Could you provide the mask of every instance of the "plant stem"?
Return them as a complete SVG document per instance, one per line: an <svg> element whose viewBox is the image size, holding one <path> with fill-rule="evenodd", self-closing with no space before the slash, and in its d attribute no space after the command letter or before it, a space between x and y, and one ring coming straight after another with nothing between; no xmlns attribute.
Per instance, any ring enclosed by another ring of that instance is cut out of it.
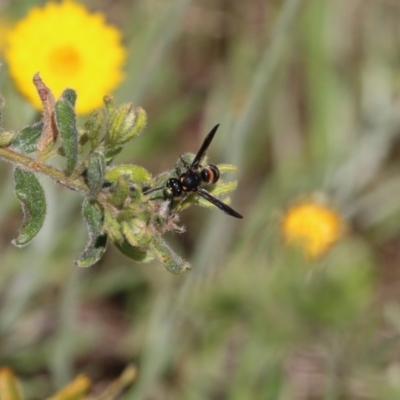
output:
<svg viewBox="0 0 400 400"><path fill-rule="evenodd" d="M40 173L69 188L72 190L85 194L89 194L89 189L83 178L81 176L75 177L68 176L64 171L43 163L24 154L15 151L7 147L0 147L0 158L5 160L22 169Z"/></svg>

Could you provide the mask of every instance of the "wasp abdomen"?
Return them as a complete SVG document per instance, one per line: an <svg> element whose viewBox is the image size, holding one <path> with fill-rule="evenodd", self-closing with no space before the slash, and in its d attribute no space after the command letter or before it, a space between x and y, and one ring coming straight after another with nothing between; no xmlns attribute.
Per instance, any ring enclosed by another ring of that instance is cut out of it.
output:
<svg viewBox="0 0 400 400"><path fill-rule="evenodd" d="M203 182L210 184L216 183L219 180L220 174L218 167L212 164L207 164L201 171L201 178Z"/></svg>

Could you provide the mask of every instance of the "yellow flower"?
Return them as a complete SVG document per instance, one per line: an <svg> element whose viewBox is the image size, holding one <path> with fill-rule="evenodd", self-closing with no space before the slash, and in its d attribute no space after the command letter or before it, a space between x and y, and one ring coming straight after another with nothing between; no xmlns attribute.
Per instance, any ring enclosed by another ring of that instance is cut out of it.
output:
<svg viewBox="0 0 400 400"><path fill-rule="evenodd" d="M77 91L78 96L76 108L78 113L83 114L101 106L103 97L111 92L123 79L123 74L121 70L125 57L125 49L121 44L121 34L117 29L105 23L104 16L99 13L91 14L82 6L72 1L67 0L60 3L49 2L42 8L36 7L31 9L27 16L16 24L14 28L9 32L6 53L6 57L11 75L19 89L37 109L41 109L41 104L35 88L32 83L32 78L38 71L41 77L52 90L57 98L65 88L69 87Z"/></svg>
<svg viewBox="0 0 400 400"><path fill-rule="evenodd" d="M297 202L288 209L283 217L281 226L283 238L287 244L294 244L299 245L307 257L311 259L315 259L325 254L338 239L342 236L344 229L344 223L340 215L332 208L322 204L313 199Z"/></svg>

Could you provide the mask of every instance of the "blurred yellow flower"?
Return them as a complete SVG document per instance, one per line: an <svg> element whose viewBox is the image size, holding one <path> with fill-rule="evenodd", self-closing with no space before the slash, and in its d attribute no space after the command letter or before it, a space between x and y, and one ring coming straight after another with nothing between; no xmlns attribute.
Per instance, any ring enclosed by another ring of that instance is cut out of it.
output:
<svg viewBox="0 0 400 400"><path fill-rule="evenodd" d="M65 88L69 87L77 91L78 96L76 108L78 113L84 114L102 105L103 97L111 92L123 79L122 66L126 56L125 48L121 44L121 35L119 30L106 24L101 13L91 14L82 6L72 1L66 0L60 3L49 2L43 7L33 7L26 17L17 23L9 33L7 39L6 57L11 75L19 89L37 109L41 109L41 104L35 88L32 83L32 79L35 73L39 72L41 77L52 90L57 98Z"/></svg>
<svg viewBox="0 0 400 400"><path fill-rule="evenodd" d="M296 203L289 208L283 216L281 228L283 237L286 243L298 245L304 252L307 257L311 259L315 259L325 254L338 239L342 236L344 229L344 223L340 215L332 208L322 204L313 199L309 199Z"/></svg>

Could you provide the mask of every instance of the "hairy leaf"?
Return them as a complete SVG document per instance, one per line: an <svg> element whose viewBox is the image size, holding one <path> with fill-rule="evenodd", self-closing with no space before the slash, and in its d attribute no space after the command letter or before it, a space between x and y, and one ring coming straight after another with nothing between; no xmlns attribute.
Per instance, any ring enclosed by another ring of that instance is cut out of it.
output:
<svg viewBox="0 0 400 400"><path fill-rule="evenodd" d="M72 89L68 88L64 90L61 96L64 99L70 102L70 104L74 107L76 102L77 96L76 92Z"/></svg>
<svg viewBox="0 0 400 400"><path fill-rule="evenodd" d="M190 264L177 255L166 243L160 236L154 236L152 241L149 243L149 247L150 251L158 261L160 261L168 271L174 274L180 274L186 270L191 268Z"/></svg>
<svg viewBox="0 0 400 400"><path fill-rule="evenodd" d="M88 166L87 171L87 183L90 189L90 194L91 198L95 198L98 194L102 188L105 178L105 159L103 154L97 153L93 153L90 157Z"/></svg>
<svg viewBox="0 0 400 400"><path fill-rule="evenodd" d="M140 247L137 247L130 245L126 240L121 243L119 242L114 242L114 244L122 254L135 261L140 262L149 262L153 260L154 256L148 251L144 250Z"/></svg>
<svg viewBox="0 0 400 400"><path fill-rule="evenodd" d="M119 208L123 206L124 203L130 194L131 188L130 190L129 183L126 178L122 176L118 180L118 181L112 183L110 189L108 199L109 203ZM131 199L133 199L132 196Z"/></svg>
<svg viewBox="0 0 400 400"><path fill-rule="evenodd" d="M237 172L237 167L233 165L229 164L218 164L218 168L221 174L226 173L233 172Z"/></svg>
<svg viewBox="0 0 400 400"><path fill-rule="evenodd" d="M43 127L43 122L38 122L31 126L26 127L19 132L11 143L12 147L18 150L23 153L27 154L35 152L37 144L42 133Z"/></svg>
<svg viewBox="0 0 400 400"><path fill-rule="evenodd" d="M15 184L16 182L15 191L16 195L20 202L23 210L24 217L22 227L17 238L13 242L14 245L19 246L23 246L29 243L37 234L40 230L44 222L46 214L46 204L44 192L41 185L33 173L16 168L14 172Z"/></svg>
<svg viewBox="0 0 400 400"><path fill-rule="evenodd" d="M226 181L220 180L218 183L209 190L214 196L219 196L228 193L233 192L236 188L238 183L236 180L232 181Z"/></svg>
<svg viewBox="0 0 400 400"><path fill-rule="evenodd" d="M62 98L57 101L55 109L55 118L58 131L62 140L64 152L67 159L67 165L66 170L68 174L71 174L75 167L78 159L78 132L76 126L76 116L73 107L69 101L63 98Z"/></svg>
<svg viewBox="0 0 400 400"><path fill-rule="evenodd" d="M86 248L80 257L74 262L80 267L88 267L96 263L101 258L105 251L107 240L107 236L104 232L103 228L104 222L104 215L101 206L96 202L85 200L83 204L83 215L87 225L89 236Z"/></svg>
<svg viewBox="0 0 400 400"><path fill-rule="evenodd" d="M117 181L119 177L123 176L127 177L130 182L135 183L143 183L147 182L151 180L151 174L144 168L140 166L127 164L122 164L114 167L108 170L106 174L106 179L111 182Z"/></svg>

